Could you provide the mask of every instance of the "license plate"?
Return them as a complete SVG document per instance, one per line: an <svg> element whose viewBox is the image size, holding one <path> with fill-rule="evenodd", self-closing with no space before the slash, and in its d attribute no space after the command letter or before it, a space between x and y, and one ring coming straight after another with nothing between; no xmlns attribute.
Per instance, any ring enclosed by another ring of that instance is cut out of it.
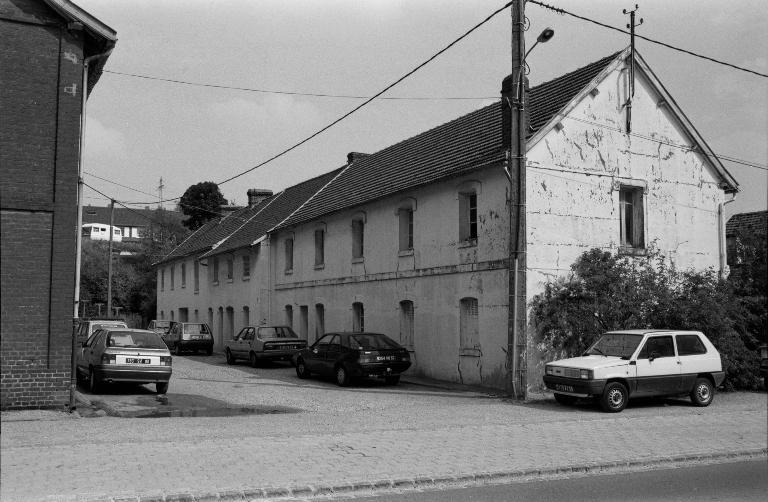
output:
<svg viewBox="0 0 768 502"><path fill-rule="evenodd" d="M396 360L396 356L377 356L377 361L392 361Z"/></svg>
<svg viewBox="0 0 768 502"><path fill-rule="evenodd" d="M129 364L150 364L151 360L147 358L126 358L126 363Z"/></svg>
<svg viewBox="0 0 768 502"><path fill-rule="evenodd" d="M574 387L572 386L560 384L556 384L555 386L555 390L557 390L567 392L574 392Z"/></svg>

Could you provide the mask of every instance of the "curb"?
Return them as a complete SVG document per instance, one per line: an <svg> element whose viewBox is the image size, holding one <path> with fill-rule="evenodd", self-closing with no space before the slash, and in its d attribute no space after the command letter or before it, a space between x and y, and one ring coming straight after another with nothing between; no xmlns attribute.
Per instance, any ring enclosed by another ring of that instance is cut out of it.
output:
<svg viewBox="0 0 768 502"><path fill-rule="evenodd" d="M189 492L98 498L86 499L90 502L197 502L266 500L279 499L288 500L318 498L325 498L337 495L347 497L363 495L369 496L381 493L401 491L413 491L490 484L500 484L569 477L678 467L684 464L698 463L711 464L740 461L768 457L768 448L757 448L724 453L685 454L641 460L634 460L567 465L558 467L537 468L507 471L485 472L455 476L421 476L413 478L388 479L331 485L311 485L284 487L265 487L219 492Z"/></svg>

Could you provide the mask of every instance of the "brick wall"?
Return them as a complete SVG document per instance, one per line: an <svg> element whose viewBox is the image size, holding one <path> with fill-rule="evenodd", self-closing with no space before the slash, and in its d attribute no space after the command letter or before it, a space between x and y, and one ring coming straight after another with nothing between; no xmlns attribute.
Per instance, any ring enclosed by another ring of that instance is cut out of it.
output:
<svg viewBox="0 0 768 502"><path fill-rule="evenodd" d="M0 129L0 163L3 167L3 180L0 189L0 274L2 278L0 334L0 409L60 407L68 401L75 264L77 164L78 160L82 90L83 34L78 31L69 31L61 18L41 3L31 0L0 1L0 72L3 76L3 91L0 95L0 113L3 119Z"/></svg>

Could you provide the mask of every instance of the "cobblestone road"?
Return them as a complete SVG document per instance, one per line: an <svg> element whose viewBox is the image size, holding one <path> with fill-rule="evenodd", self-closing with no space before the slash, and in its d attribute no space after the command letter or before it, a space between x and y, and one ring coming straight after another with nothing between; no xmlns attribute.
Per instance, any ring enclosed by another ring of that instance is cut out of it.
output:
<svg viewBox="0 0 768 502"><path fill-rule="evenodd" d="M616 415L604 414L589 404L568 408L556 405L552 399L520 405L477 392L437 388L407 383L394 388L370 384L343 390L326 381L298 381L290 368L227 367L215 358L177 358L169 397L190 394L225 400L235 406L280 405L303 410L299 413L227 417L137 418L108 417L71 419L47 413L28 421L23 413L3 413L0 499L4 500L78 500L114 497L151 498L185 494L235 499L291 493L300 496L361 487L362 482L387 487L417 485L428 480L448 481L507 475L633 463L638 466L674 458L721 457L738 452L764 453L768 439L766 394L718 394L712 407L694 408L685 401L670 400L641 402Z"/></svg>

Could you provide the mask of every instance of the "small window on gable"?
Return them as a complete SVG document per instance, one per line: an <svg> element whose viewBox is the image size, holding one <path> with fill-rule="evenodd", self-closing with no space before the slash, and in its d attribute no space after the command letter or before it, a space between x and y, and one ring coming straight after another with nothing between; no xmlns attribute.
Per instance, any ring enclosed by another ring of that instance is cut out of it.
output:
<svg viewBox="0 0 768 502"><path fill-rule="evenodd" d="M409 208L401 208L399 211L399 250L402 251L413 250L413 231L414 211Z"/></svg>
<svg viewBox="0 0 768 502"><path fill-rule="evenodd" d="M320 266L324 264L324 245L325 229L317 229L314 231L315 251L315 267Z"/></svg>
<svg viewBox="0 0 768 502"><path fill-rule="evenodd" d="M247 254L242 257L243 278L247 278L250 277L250 255Z"/></svg>
<svg viewBox="0 0 768 502"><path fill-rule="evenodd" d="M219 260L218 256L214 256L216 257L213 257L213 281L214 283L218 283L219 279Z"/></svg>
<svg viewBox="0 0 768 502"><path fill-rule="evenodd" d="M645 249L644 234L644 203L643 198L644 188L635 186L623 185L620 188L620 231L621 247L627 249Z"/></svg>
<svg viewBox="0 0 768 502"><path fill-rule="evenodd" d="M226 259L227 271L227 280L231 281L233 278L233 270L234 266L233 259L232 257L227 257Z"/></svg>
<svg viewBox="0 0 768 502"><path fill-rule="evenodd" d="M468 191L459 194L459 240L464 242L471 241L476 241L478 233L477 218L477 191Z"/></svg>
<svg viewBox="0 0 768 502"><path fill-rule="evenodd" d="M291 272L293 269L293 245L294 243L293 238L287 238L284 242L284 247L285 269L284 267L285 272Z"/></svg>
<svg viewBox="0 0 768 502"><path fill-rule="evenodd" d="M352 221L352 259L359 259L364 257L364 242L365 222L365 218L362 216L357 216Z"/></svg>

